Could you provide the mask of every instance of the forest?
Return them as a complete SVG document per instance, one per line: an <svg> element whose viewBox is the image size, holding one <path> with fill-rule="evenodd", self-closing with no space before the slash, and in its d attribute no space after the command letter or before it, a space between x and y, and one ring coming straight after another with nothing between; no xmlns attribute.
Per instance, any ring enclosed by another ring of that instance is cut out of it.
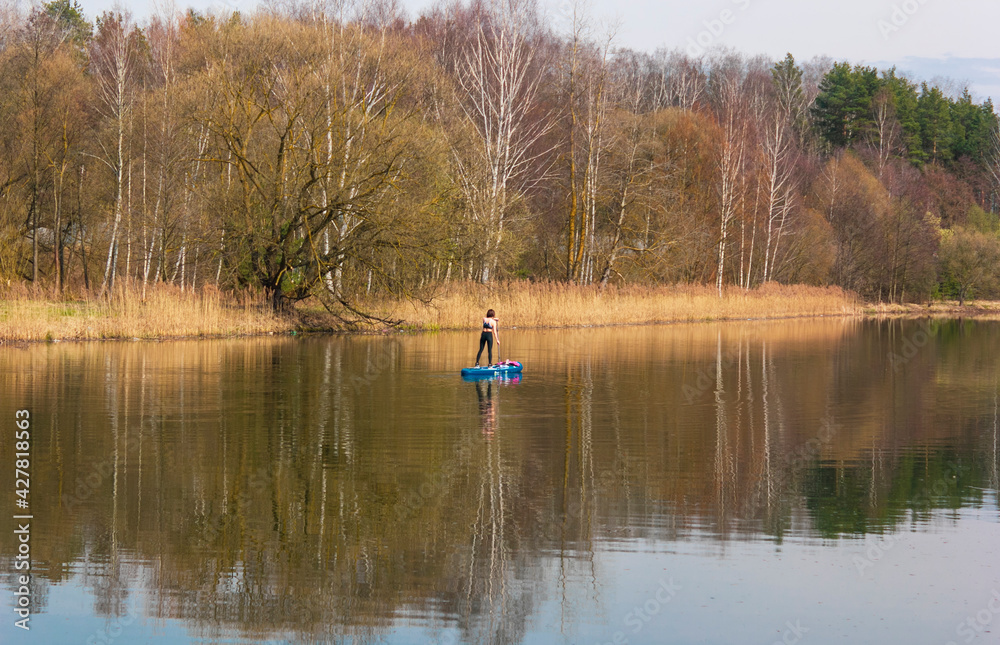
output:
<svg viewBox="0 0 1000 645"><path fill-rule="evenodd" d="M270 4L252 14L159 13L139 24L126 13L104 13L91 23L74 0L54 0L25 11L7 9L0 21L0 279L61 296L108 293L123 282L145 291L162 282L184 289L258 290L278 309L307 298L348 308L373 296L418 296L448 283L524 280L600 286L697 284L750 289L768 282L841 286L870 301L894 302L993 297L1000 294L1000 141L995 107L964 90L909 79L897 72L824 59L776 61L719 49L695 58L669 46L652 53L629 50L580 7L567 5L562 21L548 21L530 0L447 0L411 19L392 1Z"/></svg>

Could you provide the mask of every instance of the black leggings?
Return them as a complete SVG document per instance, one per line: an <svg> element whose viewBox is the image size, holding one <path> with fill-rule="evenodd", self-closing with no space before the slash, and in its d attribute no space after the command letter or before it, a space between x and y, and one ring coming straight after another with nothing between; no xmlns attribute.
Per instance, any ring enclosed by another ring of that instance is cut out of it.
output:
<svg viewBox="0 0 1000 645"><path fill-rule="evenodd" d="M484 347L488 348L488 354L489 364L492 364L493 334L491 331L483 331L481 334L479 349L476 359L476 364L479 364Z"/></svg>

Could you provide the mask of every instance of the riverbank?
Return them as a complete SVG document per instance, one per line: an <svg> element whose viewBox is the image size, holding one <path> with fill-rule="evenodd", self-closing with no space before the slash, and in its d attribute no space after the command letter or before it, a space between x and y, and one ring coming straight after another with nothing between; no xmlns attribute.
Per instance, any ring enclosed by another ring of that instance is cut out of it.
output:
<svg viewBox="0 0 1000 645"><path fill-rule="evenodd" d="M971 300L960 306L957 301L937 301L926 304L907 303L899 304L890 304L882 303L867 305L862 308L862 313L866 316L878 318L902 318L924 317L947 318L973 318L979 320L1000 320L1000 301L979 301Z"/></svg>
<svg viewBox="0 0 1000 645"><path fill-rule="evenodd" d="M853 295L836 288L771 285L748 291L730 288L720 300L714 288L702 286L599 288L547 283L516 282L490 285L468 284L450 285L424 299L362 302L360 307L380 319L399 322L395 326L376 320L352 320L349 312L335 316L316 304L300 303L286 316L272 313L264 297L224 293L210 287L193 292L162 285L149 289L145 300L138 286L119 286L111 298L83 297L59 299L24 288L9 288L0 293L0 342L120 339L147 339L250 336L301 331L362 331L467 329L476 326L488 308L496 309L503 328L604 326L723 320L859 315L863 307Z"/></svg>
<svg viewBox="0 0 1000 645"><path fill-rule="evenodd" d="M157 339L166 338L247 336L287 332L297 324L294 319L274 316L264 299L253 295L223 293L211 287L193 292L163 285L148 290L144 301L140 288L131 286L116 288L110 298L99 298L95 296L56 299L49 293L36 293L26 288L9 288L0 293L0 342L121 339Z"/></svg>

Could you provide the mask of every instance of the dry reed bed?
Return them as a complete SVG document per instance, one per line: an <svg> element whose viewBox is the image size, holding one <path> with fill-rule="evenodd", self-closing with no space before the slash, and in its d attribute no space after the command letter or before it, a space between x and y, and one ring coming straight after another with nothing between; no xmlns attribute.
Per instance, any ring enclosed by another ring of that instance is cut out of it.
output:
<svg viewBox="0 0 1000 645"><path fill-rule="evenodd" d="M407 327L419 329L463 329L476 324L488 308L495 308L504 326L536 327L603 326L666 322L800 317L860 314L861 308L853 296L836 288L769 285L750 291L729 288L721 300L713 288L700 286L599 288L547 283L516 282L489 285L467 284L450 285L428 303L413 301L369 303L370 307L388 317L402 320ZM227 294L208 287L193 293L162 285L150 289L145 299L137 285L118 286L110 298L86 297L62 300L24 287L11 287L0 293L0 341L20 341L243 336L292 331L298 324L294 318L273 315L264 299L255 296ZM340 323L330 319L325 325L333 331Z"/></svg>
<svg viewBox="0 0 1000 645"><path fill-rule="evenodd" d="M947 318L962 318L967 317L979 320L1000 320L1000 301L969 300L963 305L959 305L958 301L937 301L923 304L913 303L875 303L864 307L864 314L877 318L901 318L924 317Z"/></svg>
<svg viewBox="0 0 1000 645"><path fill-rule="evenodd" d="M721 299L714 287L700 286L599 288L570 286L557 283L506 283L495 285L462 284L451 286L427 304L417 302L383 303L381 308L389 316L418 328L459 329L475 325L490 307L495 309L502 325L521 327L568 327L743 319L756 319L860 314L862 306L853 295L835 287L786 286L771 284L749 291L736 288L727 289Z"/></svg>
<svg viewBox="0 0 1000 645"><path fill-rule="evenodd" d="M140 289L130 284L115 289L110 298L85 297L81 299L60 301L24 288L10 288L0 295L0 341L32 341L62 339L66 340L224 336L254 335L288 330L291 325L272 314L264 301L250 296L224 294L214 289L206 288L193 293L162 285L149 289L144 301Z"/></svg>

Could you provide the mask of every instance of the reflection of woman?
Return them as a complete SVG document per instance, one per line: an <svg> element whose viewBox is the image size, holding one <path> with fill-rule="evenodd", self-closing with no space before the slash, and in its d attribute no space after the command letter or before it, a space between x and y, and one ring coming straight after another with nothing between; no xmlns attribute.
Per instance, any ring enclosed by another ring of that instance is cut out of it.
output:
<svg viewBox="0 0 1000 645"><path fill-rule="evenodd" d="M482 380L476 382L476 389L478 398L482 433L487 439L492 438L497 425L496 410L492 395L492 380Z"/></svg>
<svg viewBox="0 0 1000 645"><path fill-rule="evenodd" d="M480 366L480 360L484 347L488 347L488 354L489 364L492 365L492 353L494 340L496 343L499 351L499 341L497 333L498 320L493 309L489 309L483 320L483 325L480 338L479 351L476 358L475 368Z"/></svg>

